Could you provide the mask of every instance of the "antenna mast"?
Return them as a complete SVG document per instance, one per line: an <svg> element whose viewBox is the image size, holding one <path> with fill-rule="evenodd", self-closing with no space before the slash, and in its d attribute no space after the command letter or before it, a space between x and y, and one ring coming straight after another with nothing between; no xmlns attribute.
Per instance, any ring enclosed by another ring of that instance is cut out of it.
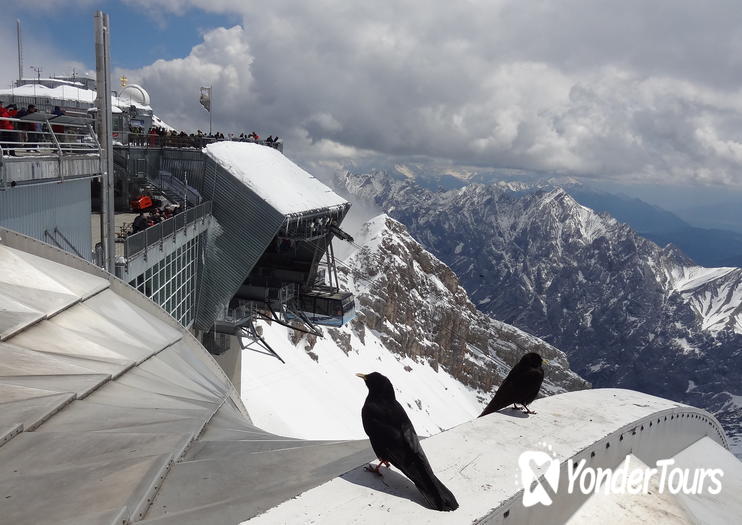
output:
<svg viewBox="0 0 742 525"><path fill-rule="evenodd" d="M17 40L18 62L18 85L20 86L22 79L23 74L22 57L22 44L21 27L21 23L20 19L17 19Z"/></svg>

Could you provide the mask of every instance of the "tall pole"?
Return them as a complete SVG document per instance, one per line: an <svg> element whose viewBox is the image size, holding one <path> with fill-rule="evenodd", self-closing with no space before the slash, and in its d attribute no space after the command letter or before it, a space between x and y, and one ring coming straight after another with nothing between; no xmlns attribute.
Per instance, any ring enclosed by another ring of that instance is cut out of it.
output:
<svg viewBox="0 0 742 525"><path fill-rule="evenodd" d="M17 19L17 40L18 62L18 84L20 87L23 74L22 57L22 46L21 27L21 23L20 19Z"/></svg>
<svg viewBox="0 0 742 525"><path fill-rule="evenodd" d="M98 10L94 18L94 24L96 59L96 84L97 96L96 100L99 141L101 145L101 238L103 250L103 267L110 273L115 273L114 204L114 182L112 128L111 90L110 81L110 33L109 16Z"/></svg>
<svg viewBox="0 0 742 525"><path fill-rule="evenodd" d="M212 133L212 111L214 106L213 105L213 85L210 85L209 90L209 114L210 120L209 135L213 134Z"/></svg>

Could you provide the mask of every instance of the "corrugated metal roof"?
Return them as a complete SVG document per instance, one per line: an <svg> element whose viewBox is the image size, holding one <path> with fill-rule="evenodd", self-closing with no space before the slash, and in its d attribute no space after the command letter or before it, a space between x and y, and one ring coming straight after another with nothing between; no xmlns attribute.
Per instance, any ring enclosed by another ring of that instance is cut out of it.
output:
<svg viewBox="0 0 742 525"><path fill-rule="evenodd" d="M207 159L199 190L204 197L212 201L212 216L217 222L208 232L206 255L207 259L203 267L203 275L199 288L195 326L203 331L210 329L218 315L237 291L267 248L285 220L284 216L247 187L233 175L211 159Z"/></svg>

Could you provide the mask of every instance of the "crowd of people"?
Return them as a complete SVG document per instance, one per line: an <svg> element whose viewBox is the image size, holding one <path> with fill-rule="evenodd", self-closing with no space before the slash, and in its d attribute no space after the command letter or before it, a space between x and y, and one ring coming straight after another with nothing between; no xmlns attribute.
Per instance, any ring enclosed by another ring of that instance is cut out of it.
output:
<svg viewBox="0 0 742 525"><path fill-rule="evenodd" d="M21 148L31 151L37 149L44 144L48 146L52 145L52 138L47 134L50 130L46 123L35 120L30 120L23 122L8 119L21 119L38 112L38 108L33 104L29 104L24 108L18 109L17 105L13 103L6 106L0 100L0 142L5 154L16 157L16 150ZM58 105L54 107L49 118L52 122L50 126L58 143L71 142L66 138L72 136L74 140L74 134L70 134L63 124L54 124L52 119L66 114Z"/></svg>
<svg viewBox="0 0 742 525"><path fill-rule="evenodd" d="M253 131L249 134L240 133L240 135L236 138L231 138L231 140L235 140L245 142L260 142L260 136ZM278 136L274 137L271 135L262 141L269 145L276 144L280 142ZM222 140L224 137L222 134Z"/></svg>
<svg viewBox="0 0 742 525"><path fill-rule="evenodd" d="M20 119L39 110L33 103L19 110L15 104L4 105L0 100L0 145L5 155L16 156L16 150L22 148L32 151L28 148L38 148L45 140L51 144L52 138L43 138L49 131L53 131L58 143L68 142L64 124L53 124L53 117L49 117L51 130L44 122L30 120L25 122L6 119ZM133 145L155 147L188 147L201 148L212 142L224 141L252 142L280 149L282 144L278 136L271 135L263 139L254 131L247 133L243 132L238 135L231 133L227 135L221 132L205 133L200 130L190 133L160 126L153 126L146 130L146 128L131 126L129 130L127 142ZM55 106L51 113L54 117L66 114L59 106Z"/></svg>
<svg viewBox="0 0 742 525"><path fill-rule="evenodd" d="M180 205L170 205L163 208L164 209L154 208L146 215L144 211L140 211L134 220L131 227L131 234L137 233L171 218L180 211Z"/></svg>
<svg viewBox="0 0 742 525"><path fill-rule="evenodd" d="M278 136L270 136L263 141L255 131L248 134L242 133L237 136L231 133L226 136L221 132L208 133L198 130L193 134L157 126L152 126L147 133L142 128L130 128L129 143L134 145L155 147L159 146L182 147L203 147L209 143L217 141L233 141L258 143L277 148L279 147L280 141Z"/></svg>
<svg viewBox="0 0 742 525"><path fill-rule="evenodd" d="M25 108L18 109L16 104L10 104L6 107L2 101L0 101L0 115L3 119L0 122L0 145L4 150L8 150L9 156L16 156L16 147L21 146L28 148L38 147L35 143L39 141L39 136L42 132L42 124L39 122L18 122L4 119L21 119L27 115L32 114L38 111L34 104L30 104ZM58 105L55 109L59 109Z"/></svg>

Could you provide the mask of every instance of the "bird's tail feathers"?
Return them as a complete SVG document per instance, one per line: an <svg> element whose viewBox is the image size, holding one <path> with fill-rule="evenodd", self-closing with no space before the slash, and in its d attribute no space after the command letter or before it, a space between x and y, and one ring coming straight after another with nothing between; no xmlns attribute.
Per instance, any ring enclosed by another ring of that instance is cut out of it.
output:
<svg viewBox="0 0 742 525"><path fill-rule="evenodd" d="M484 416L498 411L510 404L510 403L506 402L498 398L496 394L495 396L483 411L479 417L483 417Z"/></svg>
<svg viewBox="0 0 742 525"><path fill-rule="evenodd" d="M452 511L457 509L459 505L454 495L436 476L433 480L437 488L435 507L441 511Z"/></svg>
<svg viewBox="0 0 742 525"><path fill-rule="evenodd" d="M425 475L421 476L410 475L405 473L413 482L425 498L431 507L440 511L452 511L457 509L459 505L454 495L430 470Z"/></svg>

